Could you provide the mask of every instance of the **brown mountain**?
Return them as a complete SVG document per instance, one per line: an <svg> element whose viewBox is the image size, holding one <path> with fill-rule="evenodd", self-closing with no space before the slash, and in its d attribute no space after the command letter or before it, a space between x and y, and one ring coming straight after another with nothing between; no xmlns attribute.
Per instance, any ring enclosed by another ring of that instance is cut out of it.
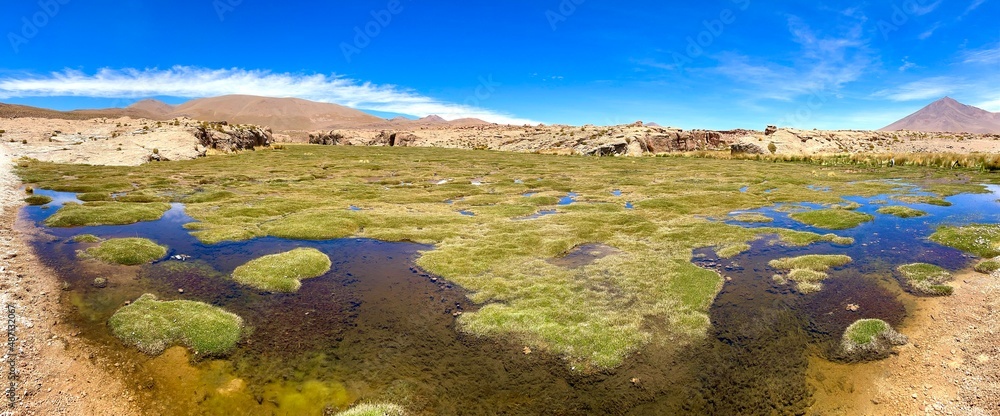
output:
<svg viewBox="0 0 1000 416"><path fill-rule="evenodd" d="M354 127L383 122L386 120L357 110L334 104L316 102L293 98L275 98L241 95L228 95L216 97L196 99L177 106L167 116L172 117L184 116L199 120L210 121L227 121L231 123L264 125L280 131L295 130L317 130Z"/></svg>
<svg viewBox="0 0 1000 416"><path fill-rule="evenodd" d="M25 117L77 120L85 120L97 118L116 118L123 117L157 119L162 119L154 114L139 108L117 108L84 110L62 111L34 107L22 105L0 103L0 118Z"/></svg>
<svg viewBox="0 0 1000 416"><path fill-rule="evenodd" d="M161 117L165 117L173 111L175 107L155 99L145 99L128 106L127 109L132 109L142 111Z"/></svg>
<svg viewBox="0 0 1000 416"><path fill-rule="evenodd" d="M949 97L945 97L902 119L880 130L889 131L906 130L928 132L983 133L1000 133L1000 113L994 113L975 107L963 104Z"/></svg>

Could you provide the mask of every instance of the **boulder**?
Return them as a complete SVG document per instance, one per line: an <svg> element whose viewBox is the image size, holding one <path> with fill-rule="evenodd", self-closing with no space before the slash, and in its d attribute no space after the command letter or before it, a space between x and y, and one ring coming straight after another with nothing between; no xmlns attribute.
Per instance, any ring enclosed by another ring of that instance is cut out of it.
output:
<svg viewBox="0 0 1000 416"><path fill-rule="evenodd" d="M751 143L742 143L738 143L731 145L731 155L756 154L765 154L765 151L759 146L755 144Z"/></svg>
<svg viewBox="0 0 1000 416"><path fill-rule="evenodd" d="M194 134L199 141L201 146L226 152L233 152L243 150L252 150L256 147L268 147L273 141L272 131L258 126L246 125L233 126L223 122L221 123L205 123L195 129Z"/></svg>

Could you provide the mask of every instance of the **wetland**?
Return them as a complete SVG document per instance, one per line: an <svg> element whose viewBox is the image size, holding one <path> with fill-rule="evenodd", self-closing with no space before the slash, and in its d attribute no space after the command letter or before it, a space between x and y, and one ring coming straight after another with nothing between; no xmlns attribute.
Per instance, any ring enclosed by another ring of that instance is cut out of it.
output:
<svg viewBox="0 0 1000 416"><path fill-rule="evenodd" d="M873 167L700 158L590 158L441 149L402 149L289 145L285 148L131 167L68 165L22 160L17 170L40 204L23 207L22 217L39 229L34 248L63 281L62 304L85 340L130 369L127 377L148 412L167 414L333 414L359 404L404 409L411 414L802 414L813 404L806 376L811 359L850 362L883 358L892 348L859 355L842 347L849 328L899 329L907 320L909 300L947 282L937 275L916 285L899 269L919 262L946 273L966 269L999 253L1000 193L995 176L973 170L911 167ZM155 316L139 307L185 316L217 317L210 325L198 322L148 331L122 324L130 315Z"/></svg>

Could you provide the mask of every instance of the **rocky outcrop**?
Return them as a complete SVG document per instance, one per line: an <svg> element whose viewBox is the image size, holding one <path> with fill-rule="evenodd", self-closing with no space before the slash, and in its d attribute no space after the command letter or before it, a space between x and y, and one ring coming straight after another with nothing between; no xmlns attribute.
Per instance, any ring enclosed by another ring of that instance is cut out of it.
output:
<svg viewBox="0 0 1000 416"><path fill-rule="evenodd" d="M738 143L731 145L731 155L744 155L748 154L752 155L759 154L765 154L765 152L762 148L755 144L751 143L747 143Z"/></svg>
<svg viewBox="0 0 1000 416"><path fill-rule="evenodd" d="M196 128L194 134L203 147L228 152L233 152L243 150L252 150L256 147L269 147L273 141L273 136L271 130L256 126L248 125L230 125L224 121L218 123L204 123Z"/></svg>
<svg viewBox="0 0 1000 416"><path fill-rule="evenodd" d="M339 132L332 131L328 132L310 133L309 136L309 144L332 145L337 145L341 144L344 139L344 135Z"/></svg>

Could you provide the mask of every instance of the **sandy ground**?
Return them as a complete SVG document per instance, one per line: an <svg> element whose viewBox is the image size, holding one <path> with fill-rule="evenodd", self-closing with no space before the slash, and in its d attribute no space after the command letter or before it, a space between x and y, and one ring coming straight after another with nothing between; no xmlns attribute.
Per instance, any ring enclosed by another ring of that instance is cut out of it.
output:
<svg viewBox="0 0 1000 416"><path fill-rule="evenodd" d="M24 224L17 225L18 213L23 196L18 188L20 184L11 169L11 157L6 145L0 143L0 204L2 208L0 236L0 299L6 315L8 305L14 305L16 312L15 345L16 352L12 357L7 350L7 336L4 330L3 374L6 374L13 357L17 372L17 401L12 409L6 397L0 409L6 415L139 415L138 410L131 403L133 399L121 383L108 369L113 363L100 362L70 326L60 323L59 289L58 280L51 270L40 263L26 242L28 231ZM4 376L4 387L8 385Z"/></svg>
<svg viewBox="0 0 1000 416"><path fill-rule="evenodd" d="M912 318L899 330L910 337L910 343L898 349L899 353L883 361L857 365L834 364L818 358L811 363L809 380L816 389L816 404L811 411L818 415L1000 415L1000 273L990 276L966 272L955 279L953 296L942 298L919 298L913 306Z"/></svg>

